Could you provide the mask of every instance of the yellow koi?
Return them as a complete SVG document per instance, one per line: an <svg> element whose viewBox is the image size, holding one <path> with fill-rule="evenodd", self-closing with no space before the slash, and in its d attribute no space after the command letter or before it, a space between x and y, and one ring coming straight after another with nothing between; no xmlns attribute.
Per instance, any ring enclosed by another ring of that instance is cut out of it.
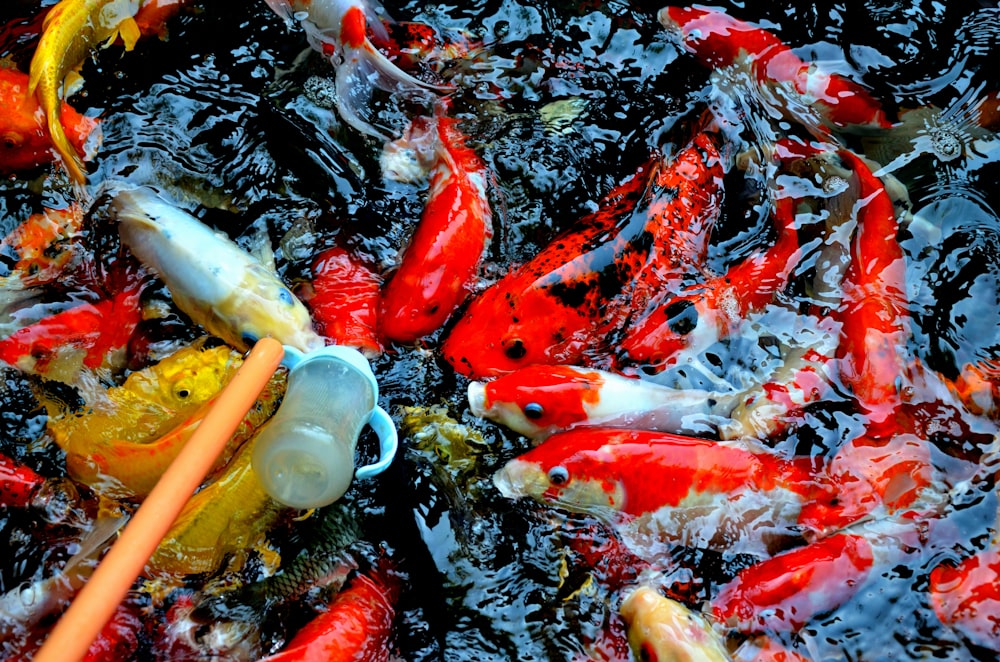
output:
<svg viewBox="0 0 1000 662"><path fill-rule="evenodd" d="M48 129L54 146L73 180L79 183L86 182L86 174L81 159L67 138L62 124L60 106L65 92L65 82L70 73L78 67L92 50L102 43L110 44L120 36L127 50L131 50L140 36L139 29L134 19L141 0L61 0L46 16L40 41L30 64L29 81L29 94L35 94L46 116Z"/></svg>
<svg viewBox="0 0 1000 662"><path fill-rule="evenodd" d="M42 395L42 401L49 413L48 430L53 439L67 454L67 467L71 476L103 493L124 496L144 495L149 491L204 415L203 408L228 382L242 363L241 355L227 347L219 346L204 350L202 342L181 349L153 366L131 374L121 386L111 388L98 396L92 396L83 412L70 413L58 402Z"/></svg>

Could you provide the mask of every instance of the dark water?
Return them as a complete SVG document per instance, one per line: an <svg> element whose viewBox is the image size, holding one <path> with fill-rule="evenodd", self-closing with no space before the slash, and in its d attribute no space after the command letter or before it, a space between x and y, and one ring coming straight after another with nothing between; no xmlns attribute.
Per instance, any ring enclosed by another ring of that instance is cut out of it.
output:
<svg viewBox="0 0 1000 662"><path fill-rule="evenodd" d="M109 180L155 185L197 205L199 217L250 248L263 232L273 246L278 273L291 283L307 277L312 255L339 240L387 268L421 216L424 188L382 180L378 162L381 144L346 126L305 91L308 84L333 80L330 64L317 54L298 58L307 45L301 31L287 29L264 2L203 2L171 24L169 41L144 40L129 54L114 46L98 53L83 66L86 90L72 102L102 118L103 142L92 167L89 194ZM686 142L690 125L713 97L709 71L675 46L655 19L660 5L645 3L537 3L508 0L461 4L388 3L389 16L470 34L486 44L473 61L450 62L428 74L454 83L453 107L472 146L497 175L493 201L504 208L484 272L487 281L538 251L556 232L569 226L656 150L669 151ZM391 347L374 363L384 407L402 421L401 406L445 405L450 415L483 437L458 458L455 449L404 434L402 454L386 475L354 486L348 496L363 515L366 539L389 548L408 576L396 629L395 656L405 660L581 660L614 629L620 587L581 563L570 542L598 545L609 533L594 523L500 496L489 480L495 470L528 447L524 439L467 413L464 380L437 354L441 332L416 347ZM906 185L915 222L903 232L914 326L913 351L932 368L952 377L963 363L996 356L1000 343L999 143L990 131L974 132L966 118L968 103L1000 87L995 65L1000 33L1000 8L985 2L870 2L820 6L809 2L723 3L719 7L774 31L801 55L868 86L894 120L905 110L933 105L951 110L946 130L965 145L958 157L946 160L932 152L917 155L892 173ZM849 603L782 640L815 660L992 659L994 654L969 647L958 634L940 625L926 599L927 574L932 566L984 546L995 526L996 500L970 487L935 544L886 566ZM0 538L10 553L0 567L0 590L43 576L66 557L69 533L39 524L22 513L6 512L0 520ZM727 175L727 206L713 236L707 267L717 272L751 254L770 222L752 175ZM24 376L6 369L0 448L52 477L63 473L57 449L36 446L44 416L24 393ZM7 232L30 213L73 197L59 178L20 178L0 183L0 229ZM693 587L683 596L694 606L739 570L742 562L677 549L672 572ZM838 412L818 409L795 444L800 452L824 453L842 433ZM276 648L310 614L303 604L295 615L266 615L262 653ZM846 141L885 163L906 154L908 145L847 135ZM380 122L400 132L410 105L378 93L373 100ZM288 521L272 536L277 549L290 556L309 544ZM543 107L569 100L584 112L554 125L543 122ZM109 237L99 208L92 215L86 240L99 251ZM37 2L17 2L0 10L7 26L39 10ZM0 45L26 70L31 41L22 37ZM195 331L182 327L164 335L181 343Z"/></svg>

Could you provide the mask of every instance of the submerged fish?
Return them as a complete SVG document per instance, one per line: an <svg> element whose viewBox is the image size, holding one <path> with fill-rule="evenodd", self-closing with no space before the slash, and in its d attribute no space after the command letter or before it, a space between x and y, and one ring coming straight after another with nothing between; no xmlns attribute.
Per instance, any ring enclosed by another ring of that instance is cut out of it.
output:
<svg viewBox="0 0 1000 662"><path fill-rule="evenodd" d="M620 613L628 625L628 640L636 660L691 662L729 662L731 658L725 646L724 638L714 631L706 619L679 602L663 596L650 587L643 586L632 591L621 604Z"/></svg>
<svg viewBox="0 0 1000 662"><path fill-rule="evenodd" d="M311 660L323 660L327 662L351 662L361 660L368 662L387 662L391 656L390 642L402 580L388 559L382 558L369 574L358 574L331 602L327 611L317 616L299 631L280 652L262 659L261 662L307 662Z"/></svg>
<svg viewBox="0 0 1000 662"><path fill-rule="evenodd" d="M430 184L422 217L401 257L401 264L391 277L383 292L381 312L382 330L386 337L397 342L410 343L439 329L463 302L471 290L493 233L491 208L487 196L487 187L491 174L479 156L465 145L465 136L458 130L456 120L440 114L432 119L415 117L405 138L408 143L423 143L410 148L419 153L428 154L431 162Z"/></svg>
<svg viewBox="0 0 1000 662"><path fill-rule="evenodd" d="M139 37L139 29L133 18L139 9L140 0L61 0L46 16L41 37L30 66L29 93L36 95L44 113L51 140L73 180L81 184L87 179L84 167L77 152L66 137L62 115L61 99L66 93L66 77L82 63L89 53L102 43L111 43L120 35L125 43L126 50L131 50Z"/></svg>
<svg viewBox="0 0 1000 662"><path fill-rule="evenodd" d="M39 510L45 520L54 523L62 523L70 518L79 500L79 495L72 482L62 479L46 478L27 466L19 463L7 456L0 454L0 508L33 508Z"/></svg>
<svg viewBox="0 0 1000 662"><path fill-rule="evenodd" d="M379 306L382 278L358 256L338 246L322 251L313 262L313 278L310 284L297 291L310 311L318 332L335 344L354 347L369 357L377 356L382 350L379 329Z"/></svg>
<svg viewBox="0 0 1000 662"><path fill-rule="evenodd" d="M314 49L329 57L336 68L336 103L339 114L346 123L363 133L384 139L389 138L365 117L373 86L388 91L402 91L427 95L430 91L443 89L420 80L403 71L378 50L370 39L374 37L379 44L388 44L389 37L381 18L376 12L377 5L370 0L266 0L269 6L288 23L300 20Z"/></svg>
<svg viewBox="0 0 1000 662"><path fill-rule="evenodd" d="M59 147L78 159L84 154L84 143L98 125L97 120L82 115L66 103L56 101L58 114L61 118L57 134L53 134L44 119L44 112L35 97L29 90L29 76L0 63L0 106L5 110L0 117L0 174L8 175L30 170L53 161L55 157L52 148L61 140Z"/></svg>
<svg viewBox="0 0 1000 662"><path fill-rule="evenodd" d="M308 310L278 278L226 236L207 227L190 214L167 202L148 187L118 191L112 201L112 213L119 223L119 231L123 241L143 263L155 270L167 286L176 305L196 322L234 347L245 350L261 337L270 337L304 352L325 346L325 341L314 331Z"/></svg>
<svg viewBox="0 0 1000 662"><path fill-rule="evenodd" d="M936 566L930 573L929 593L934 610L941 622L957 631L975 644L989 650L1000 650L1000 621L996 618L1000 611L1000 549L994 543L993 547L972 555L955 564L947 563Z"/></svg>

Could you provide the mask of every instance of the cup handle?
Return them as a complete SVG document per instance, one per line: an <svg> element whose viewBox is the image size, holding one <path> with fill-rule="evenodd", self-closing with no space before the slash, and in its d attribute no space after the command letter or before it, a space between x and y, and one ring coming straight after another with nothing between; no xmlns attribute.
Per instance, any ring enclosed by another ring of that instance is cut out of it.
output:
<svg viewBox="0 0 1000 662"><path fill-rule="evenodd" d="M389 415L380 407L376 405L368 422L380 439L380 458L377 462L358 468L355 473L356 478L363 479L375 476L382 472L390 465L394 458L398 447L398 434L394 423Z"/></svg>

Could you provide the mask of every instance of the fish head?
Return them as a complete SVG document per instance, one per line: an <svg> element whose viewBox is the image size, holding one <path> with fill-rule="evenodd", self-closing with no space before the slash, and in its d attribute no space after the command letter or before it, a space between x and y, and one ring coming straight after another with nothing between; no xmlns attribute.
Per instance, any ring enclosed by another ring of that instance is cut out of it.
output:
<svg viewBox="0 0 1000 662"><path fill-rule="evenodd" d="M503 495L509 498L531 497L537 501L575 512L587 513L600 517L607 517L625 506L625 488L609 469L614 466L614 455L603 449L604 441L600 435L581 435L571 432L553 435L545 443L510 461L493 476L493 483Z"/></svg>
<svg viewBox="0 0 1000 662"><path fill-rule="evenodd" d="M488 382L469 382L468 399L471 411L477 416L490 419L530 438L540 438L585 421L590 417L590 408L598 403L604 378L601 373L568 366L532 365Z"/></svg>
<svg viewBox="0 0 1000 662"><path fill-rule="evenodd" d="M659 297L652 302L643 316L633 323L620 343L616 359L617 367L624 372L632 372L637 368L644 374L654 375L675 362L679 352L696 344L703 344L699 339L706 335L710 328L711 312L708 308L708 294L703 290L678 295L671 293Z"/></svg>
<svg viewBox="0 0 1000 662"><path fill-rule="evenodd" d="M34 95L28 93L28 76L16 70L0 66L0 106L5 110L0 115L0 173L14 173L49 163L54 160L53 144L41 109ZM77 152L82 154L84 142L97 126L97 120L82 115L64 102L61 117L68 139Z"/></svg>
<svg viewBox="0 0 1000 662"><path fill-rule="evenodd" d="M240 354L227 346L218 346L205 349L203 342L180 349L147 369L133 373L126 379L123 388L147 399L161 404L170 411L178 411L201 405L218 393L233 376L242 362Z"/></svg>
<svg viewBox="0 0 1000 662"><path fill-rule="evenodd" d="M649 586L641 586L634 590L623 600L619 612L628 627L627 638L636 660L698 660L723 662L730 659L721 637L713 631L704 618L681 603L664 596Z"/></svg>
<svg viewBox="0 0 1000 662"><path fill-rule="evenodd" d="M235 347L246 350L262 337L271 337L304 352L325 347L325 340L315 332L309 310L287 287L262 265L254 263L249 265L234 295L218 300L205 315L206 320L218 320L222 323L205 327Z"/></svg>
<svg viewBox="0 0 1000 662"><path fill-rule="evenodd" d="M519 283L501 281L473 300L462 317L454 324L442 346L442 354L457 372L475 379L509 373L533 364L574 364L590 344L584 331L593 325L574 307L557 305L531 282L526 288Z"/></svg>

